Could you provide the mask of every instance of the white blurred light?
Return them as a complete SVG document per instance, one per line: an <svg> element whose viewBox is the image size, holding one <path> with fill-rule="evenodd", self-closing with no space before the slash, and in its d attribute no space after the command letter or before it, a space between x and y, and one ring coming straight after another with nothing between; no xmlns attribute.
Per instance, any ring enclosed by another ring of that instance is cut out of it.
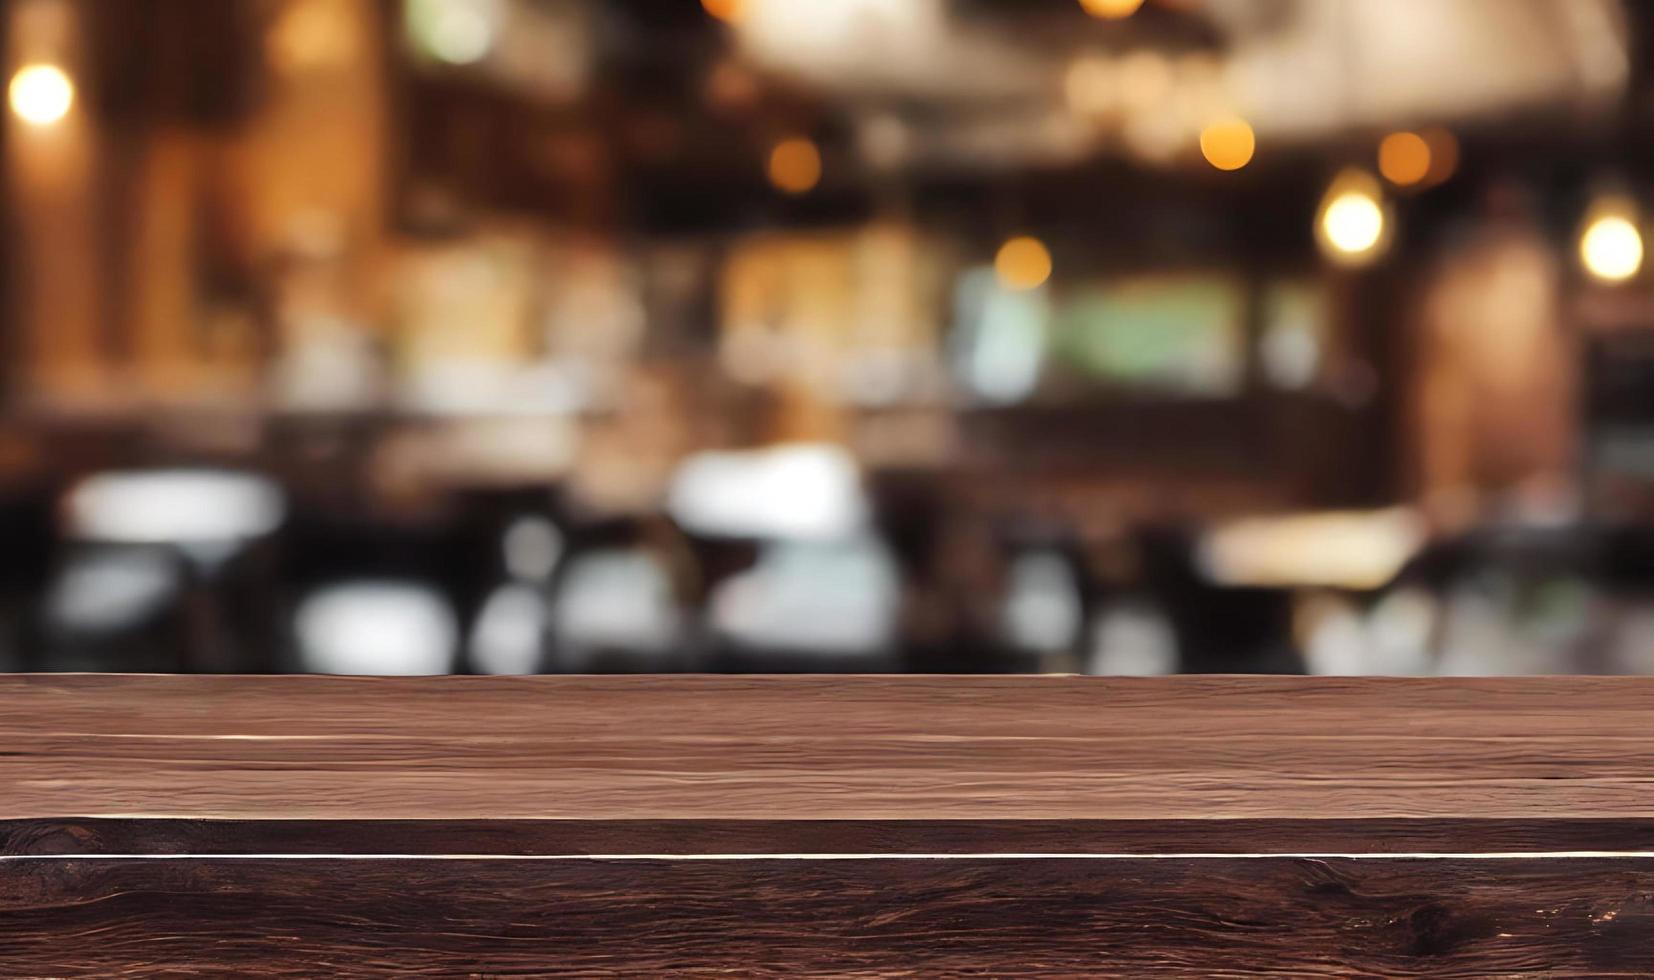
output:
<svg viewBox="0 0 1654 980"><path fill-rule="evenodd" d="M1267 287L1264 298L1264 331L1259 350L1261 365L1267 378L1274 386L1284 389L1300 389L1310 387L1321 374L1324 356L1321 325L1327 317L1325 292L1312 282L1281 280Z"/></svg>
<svg viewBox="0 0 1654 980"><path fill-rule="evenodd" d="M863 527L867 518L867 506L855 459L839 446L799 444L745 452L705 452L686 457L674 477L668 499L668 512L685 530L727 537L820 539L841 537Z"/></svg>
<svg viewBox="0 0 1654 980"><path fill-rule="evenodd" d="M1301 324L1289 324L1269 329L1265 334L1261 346L1261 359L1266 374L1275 386L1286 389L1299 389L1307 387L1315 379L1321 357L1320 342L1315 332Z"/></svg>
<svg viewBox="0 0 1654 980"><path fill-rule="evenodd" d="M1008 592L1002 613L1004 633L1013 645L1025 650L1043 652L1068 650L1077 639L1082 625L1081 595L1072 570L1059 553L1043 551L1019 555L1010 566Z"/></svg>
<svg viewBox="0 0 1654 980"><path fill-rule="evenodd" d="M471 64L481 60L493 49L500 31L503 12L500 0L408 0L408 23L415 41L421 49L434 58L455 65Z"/></svg>
<svg viewBox="0 0 1654 980"><path fill-rule="evenodd" d="M1396 590L1383 598L1370 612L1367 625L1368 637L1372 658L1366 673L1405 676L1420 676L1430 673L1431 646L1434 630L1442 611L1435 597L1420 588L1404 588Z"/></svg>
<svg viewBox="0 0 1654 980"><path fill-rule="evenodd" d="M828 2L801 2L797 0L745 0L737 25L743 45L762 63L786 67L795 73L865 79L901 72L916 64L925 64L943 36L948 22L943 0L832 0Z"/></svg>
<svg viewBox="0 0 1654 980"><path fill-rule="evenodd" d="M239 542L275 531L285 516L285 497L275 481L252 474L229 471L179 469L104 473L90 477L71 489L64 500L67 531L72 538L110 542L190 544Z"/></svg>
<svg viewBox="0 0 1654 980"><path fill-rule="evenodd" d="M49 591L46 600L46 618L55 627L76 630L105 631L137 626L157 613L179 592L181 568L160 549L123 549L73 556Z"/></svg>
<svg viewBox="0 0 1654 980"><path fill-rule="evenodd" d="M488 598L479 613L471 638L471 665L481 673L501 675L534 674L540 666L544 635L548 619L545 602L536 588L520 583L500 587Z"/></svg>
<svg viewBox="0 0 1654 980"><path fill-rule="evenodd" d="M561 555L563 548L563 537L554 524L546 518L533 516L522 516L513 521L507 529L502 542L507 571L515 578L540 581L550 575Z"/></svg>
<svg viewBox="0 0 1654 980"><path fill-rule="evenodd" d="M1620 282L1631 278L1639 271L1643 261L1644 247L1641 234L1632 220L1627 215L1610 213L1597 216L1586 227L1579 242L1579 254L1586 269L1593 277L1610 282Z"/></svg>
<svg viewBox="0 0 1654 980"><path fill-rule="evenodd" d="M1320 596L1310 601L1300 616L1308 621L1304 628L1303 653L1307 670L1310 674L1322 676L1356 676L1374 673L1368 637L1360 617L1352 603L1340 597Z"/></svg>
<svg viewBox="0 0 1654 980"><path fill-rule="evenodd" d="M901 589L899 571L887 548L874 537L858 536L839 541L785 542L766 546L753 567L720 583L708 603L713 626L723 635L751 647L838 656L878 654L890 648L894 640Z"/></svg>
<svg viewBox="0 0 1654 980"><path fill-rule="evenodd" d="M60 67L48 64L33 64L19 69L12 77L9 88L9 102L14 114L32 126L46 126L54 124L66 117L73 104L75 93L74 84Z"/></svg>
<svg viewBox="0 0 1654 980"><path fill-rule="evenodd" d="M561 641L587 647L602 647L663 652L676 642L682 620L669 573L662 561L650 552L614 549L590 551L572 558L552 605L552 628Z"/></svg>
<svg viewBox="0 0 1654 980"><path fill-rule="evenodd" d="M458 625L453 611L437 590L414 582L362 581L335 585L315 591L300 604L294 620L302 666L309 672L357 675L428 675L451 671L458 638Z"/></svg>
<svg viewBox="0 0 1654 980"><path fill-rule="evenodd" d="M1091 653L1085 670L1088 674L1110 676L1156 676L1177 673L1178 653L1173 629L1163 613L1147 604L1124 602L1113 605L1098 616L1091 632Z"/></svg>
<svg viewBox="0 0 1654 980"><path fill-rule="evenodd" d="M1049 303L1046 288L1017 291L1002 289L992 268L978 268L961 275L955 295L955 307L961 320L953 332L955 369L964 385L976 396L992 403L1007 404L1021 401L1033 393L1040 381L1046 352Z"/></svg>

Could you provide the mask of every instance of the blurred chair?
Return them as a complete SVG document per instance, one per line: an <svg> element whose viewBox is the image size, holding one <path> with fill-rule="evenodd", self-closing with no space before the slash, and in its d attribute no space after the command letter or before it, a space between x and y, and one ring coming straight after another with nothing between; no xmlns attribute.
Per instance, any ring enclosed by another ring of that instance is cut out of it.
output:
<svg viewBox="0 0 1654 980"><path fill-rule="evenodd" d="M1303 664L1294 642L1292 593L1287 588L1222 586L1212 583L1200 570L1196 536L1182 528L1164 526L1141 529L1138 537L1145 590L1157 607L1164 611L1176 641L1180 671L1190 673L1303 673Z"/></svg>
<svg viewBox="0 0 1654 980"><path fill-rule="evenodd" d="M900 571L889 549L875 536L863 535L832 541L773 541L761 546L756 565L725 580L713 591L708 608L708 624L717 644L716 667L721 670L748 672L878 672L898 669L900 651L898 625L902 596Z"/></svg>
<svg viewBox="0 0 1654 980"><path fill-rule="evenodd" d="M41 622L38 612L46 590L59 544L54 511L55 492L46 488L14 490L0 497L0 580L0 671L39 669L48 666L43 657L45 651L39 629Z"/></svg>
<svg viewBox="0 0 1654 980"><path fill-rule="evenodd" d="M591 522L570 522L566 529L566 553L549 582L548 630L550 641L546 669L557 672L664 672L688 670L698 662L699 647L691 598L695 564L687 543L670 522L659 517L620 517Z"/></svg>
<svg viewBox="0 0 1654 980"><path fill-rule="evenodd" d="M47 589L42 611L41 638L53 666L62 669L247 671L271 668L275 628L270 542L286 516L285 495L272 479L253 473L211 469L167 469L100 473L74 484L61 499L65 551Z"/></svg>
<svg viewBox="0 0 1654 980"><path fill-rule="evenodd" d="M856 459L836 445L801 443L730 452L702 452L686 458L673 478L667 503L672 518L696 541L706 605L706 638L712 648L710 664L715 669L740 672L865 670L895 670L900 649L899 623L903 575L896 559L872 525L872 511Z"/></svg>
<svg viewBox="0 0 1654 980"><path fill-rule="evenodd" d="M331 508L323 511L300 507L281 540L281 578L290 612L283 666L288 669L330 671L313 658L320 655L343 664L360 665L359 658L328 643L325 655L301 633L302 615L321 596L344 596L333 604L320 607L338 618L323 618L322 623L355 623L349 610L382 608L415 625L394 628L451 630L439 673L463 669L459 640L466 635L474 612L498 577L498 543L487 527L470 525L450 513L414 522ZM410 653L405 663L379 663L372 672L425 673L435 655L422 646L420 657Z"/></svg>
<svg viewBox="0 0 1654 980"><path fill-rule="evenodd" d="M471 624L467 646L468 670L484 674L530 674L544 670L549 635L550 613L547 583L562 561L565 544L564 535L551 518L543 513L524 512L513 516L496 537L500 578L487 594Z"/></svg>

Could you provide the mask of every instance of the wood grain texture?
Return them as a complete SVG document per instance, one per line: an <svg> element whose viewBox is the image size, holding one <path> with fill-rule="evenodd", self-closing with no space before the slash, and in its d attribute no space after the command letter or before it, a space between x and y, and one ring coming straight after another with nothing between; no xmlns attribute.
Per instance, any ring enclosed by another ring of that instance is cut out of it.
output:
<svg viewBox="0 0 1654 980"><path fill-rule="evenodd" d="M723 975L816 976L1654 976L1654 682L1637 679L1428 680L969 678L650 678L398 679L41 676L0 678L0 976Z"/></svg>
<svg viewBox="0 0 1654 980"><path fill-rule="evenodd" d="M1426 976L1430 977L1650 975L1654 970L1654 864L1605 861L1373 861L1268 859L1243 860L841 861L142 861L13 863L0 893L0 968L9 976L196 974L218 976L490 975L985 976Z"/></svg>
<svg viewBox="0 0 1654 980"><path fill-rule="evenodd" d="M247 819L930 820L1494 819L1654 819L1654 680L1614 678L1432 680L1265 678L449 678L427 679L104 677L87 675L0 678L0 818L123 817Z"/></svg>

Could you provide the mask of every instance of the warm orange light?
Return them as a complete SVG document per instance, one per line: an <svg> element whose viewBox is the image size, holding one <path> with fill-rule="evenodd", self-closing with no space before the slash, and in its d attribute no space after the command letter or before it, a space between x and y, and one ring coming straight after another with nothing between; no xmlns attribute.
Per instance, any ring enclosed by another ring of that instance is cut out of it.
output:
<svg viewBox="0 0 1654 980"><path fill-rule="evenodd" d="M1135 13L1142 5L1145 0L1080 0L1081 5L1085 11L1095 17L1106 19L1122 19Z"/></svg>
<svg viewBox="0 0 1654 980"><path fill-rule="evenodd" d="M1041 241L1031 236L1017 236L1006 241L999 250L995 259L995 273L1001 285L1011 290L1027 290L1035 288L1046 282L1052 272L1052 260L1049 251Z"/></svg>
<svg viewBox="0 0 1654 980"><path fill-rule="evenodd" d="M791 138L776 144L770 154L768 164L768 177L775 187L789 194L802 194L814 188L820 181L822 166L819 151L813 142L804 138Z"/></svg>
<svg viewBox="0 0 1654 980"><path fill-rule="evenodd" d="M1423 137L1414 132L1396 132L1388 135L1381 141L1378 152L1378 164L1380 172L1387 180L1399 186L1410 186L1423 181L1430 173L1432 161L1431 147Z"/></svg>
<svg viewBox="0 0 1654 980"><path fill-rule="evenodd" d="M1211 123L1201 131L1199 140L1202 153L1207 161L1215 168L1226 171L1234 171L1246 166L1255 154L1255 135L1249 124L1236 116Z"/></svg>
<svg viewBox="0 0 1654 980"><path fill-rule="evenodd" d="M1442 127L1432 127L1420 131L1420 135L1430 150L1430 167L1424 179L1425 184L1431 186L1442 183L1452 177L1458 166L1460 155L1459 142L1451 131Z"/></svg>
<svg viewBox="0 0 1654 980"><path fill-rule="evenodd" d="M706 12L715 18L727 22L735 22L744 14L745 0L701 0L702 5Z"/></svg>
<svg viewBox="0 0 1654 980"><path fill-rule="evenodd" d="M308 70L329 70L348 66L358 55L359 41L348 7L329 0L305 0L289 4L271 29L267 39L267 54L274 67L281 71L292 73Z"/></svg>

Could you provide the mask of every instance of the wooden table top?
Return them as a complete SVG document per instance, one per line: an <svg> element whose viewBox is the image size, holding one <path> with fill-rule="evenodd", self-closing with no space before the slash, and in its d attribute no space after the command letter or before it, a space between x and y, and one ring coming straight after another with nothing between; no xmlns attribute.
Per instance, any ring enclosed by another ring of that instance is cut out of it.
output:
<svg viewBox="0 0 1654 980"><path fill-rule="evenodd" d="M1654 678L1449 679L957 677L693 677L369 678L39 675L0 677L0 831L11 828L10 848L121 847L192 834L188 847L426 851L454 849L453 826L471 827L469 850L650 852L835 850L1352 852L1654 849ZM102 820L107 839L73 845L45 828Z"/></svg>
<svg viewBox="0 0 1654 980"><path fill-rule="evenodd" d="M1654 679L1413 680L1269 678L445 678L415 679L57 676L0 678L0 976L684 976L1437 977L1654 975Z"/></svg>

